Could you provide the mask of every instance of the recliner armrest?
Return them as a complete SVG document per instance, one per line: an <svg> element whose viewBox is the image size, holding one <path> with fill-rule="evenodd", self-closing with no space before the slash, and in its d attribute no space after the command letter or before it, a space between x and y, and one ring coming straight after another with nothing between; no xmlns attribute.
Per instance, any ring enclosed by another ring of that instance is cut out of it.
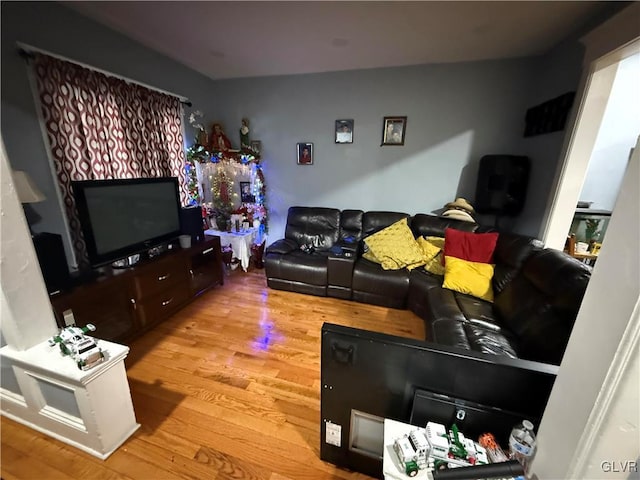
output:
<svg viewBox="0 0 640 480"><path fill-rule="evenodd" d="M287 254L295 250L300 249L296 242L288 239L279 239L269 246L266 250L266 254L272 253L281 254Z"/></svg>
<svg viewBox="0 0 640 480"><path fill-rule="evenodd" d="M338 242L337 241L336 246L339 246L342 250L343 256L356 258L358 255L360 242L356 241L351 242L347 242L342 240Z"/></svg>

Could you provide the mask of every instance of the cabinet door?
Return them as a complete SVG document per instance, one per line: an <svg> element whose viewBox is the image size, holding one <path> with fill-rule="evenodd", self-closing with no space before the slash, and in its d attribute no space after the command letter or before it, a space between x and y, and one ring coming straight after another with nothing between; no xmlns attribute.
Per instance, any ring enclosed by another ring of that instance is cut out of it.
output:
<svg viewBox="0 0 640 480"><path fill-rule="evenodd" d="M191 253L190 261L191 289L192 295L196 295L213 286L219 284L223 284L223 272L219 238L216 237L215 241L210 241L205 245Z"/></svg>
<svg viewBox="0 0 640 480"><path fill-rule="evenodd" d="M105 282L81 287L68 295L52 299L52 304L60 327L64 326L63 314L64 310L72 310L77 327L91 323L96 326L96 331L90 335L107 341L122 342L133 336L136 331L133 306L127 287L127 282Z"/></svg>
<svg viewBox="0 0 640 480"><path fill-rule="evenodd" d="M133 280L135 288L135 298L139 301L169 291L176 283L183 283L187 281L187 267L183 258L179 255L171 255L151 262L136 270Z"/></svg>
<svg viewBox="0 0 640 480"><path fill-rule="evenodd" d="M174 284L171 288L154 296L145 298L145 300L138 302L135 307L139 323L142 329L146 329L159 323L174 313L189 300L191 296L188 284L183 282Z"/></svg>

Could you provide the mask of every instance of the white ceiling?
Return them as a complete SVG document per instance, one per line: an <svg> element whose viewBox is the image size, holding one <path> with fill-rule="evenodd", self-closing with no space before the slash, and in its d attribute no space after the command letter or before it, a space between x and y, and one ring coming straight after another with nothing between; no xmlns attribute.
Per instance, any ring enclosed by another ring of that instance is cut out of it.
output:
<svg viewBox="0 0 640 480"><path fill-rule="evenodd" d="M308 73L408 65L510 58L543 54L604 9L604 2L526 2L522 1L500 2L410 2L390 1L300 2L243 1L227 2L165 2L129 1L123 2L97 1L93 2L63 2L69 7L108 26L173 59L214 79Z"/></svg>

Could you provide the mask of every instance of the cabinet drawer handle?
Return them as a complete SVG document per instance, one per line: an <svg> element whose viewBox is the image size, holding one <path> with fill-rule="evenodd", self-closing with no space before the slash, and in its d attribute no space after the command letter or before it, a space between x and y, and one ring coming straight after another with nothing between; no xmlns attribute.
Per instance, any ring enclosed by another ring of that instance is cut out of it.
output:
<svg viewBox="0 0 640 480"><path fill-rule="evenodd" d="M162 275L158 277L158 281L162 281L168 279L170 276L170 274L164 274L166 275Z"/></svg>
<svg viewBox="0 0 640 480"><path fill-rule="evenodd" d="M162 302L162 306L166 306L170 304L173 300L173 297L168 300Z"/></svg>
<svg viewBox="0 0 640 480"><path fill-rule="evenodd" d="M202 250L202 255L205 255L213 251L213 247L207 249L203 251Z"/></svg>

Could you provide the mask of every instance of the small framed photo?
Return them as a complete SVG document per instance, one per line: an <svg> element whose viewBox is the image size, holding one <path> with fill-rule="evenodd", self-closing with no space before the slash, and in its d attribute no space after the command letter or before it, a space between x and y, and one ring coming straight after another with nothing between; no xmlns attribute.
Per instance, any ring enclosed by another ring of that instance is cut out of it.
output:
<svg viewBox="0 0 640 480"><path fill-rule="evenodd" d="M382 139L381 145L404 145L407 116L395 116L393 117L384 117Z"/></svg>
<svg viewBox="0 0 640 480"><path fill-rule="evenodd" d="M313 143L297 143L297 165L313 165Z"/></svg>
<svg viewBox="0 0 640 480"><path fill-rule="evenodd" d="M239 182L240 187L241 201L243 203L253 203L255 202L255 198L253 194L251 192L251 183L249 182Z"/></svg>
<svg viewBox="0 0 640 480"><path fill-rule="evenodd" d="M346 119L342 120L335 120L335 144L344 144L353 143L353 135L354 119Z"/></svg>
<svg viewBox="0 0 640 480"><path fill-rule="evenodd" d="M261 141L255 140L254 140L250 142L250 146L251 150L257 154L260 154L261 152Z"/></svg>

